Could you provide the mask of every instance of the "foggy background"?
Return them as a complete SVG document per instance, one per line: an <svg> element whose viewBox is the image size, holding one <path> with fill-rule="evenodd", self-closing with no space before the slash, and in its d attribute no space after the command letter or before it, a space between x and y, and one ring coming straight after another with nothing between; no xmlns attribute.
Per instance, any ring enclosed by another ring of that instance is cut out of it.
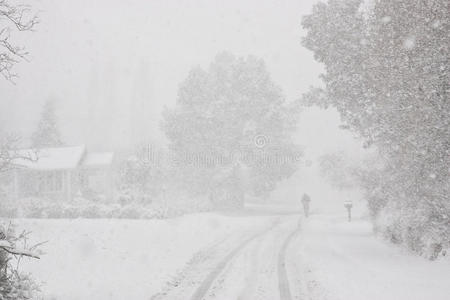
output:
<svg viewBox="0 0 450 300"><path fill-rule="evenodd" d="M237 55L254 55L263 59L276 84L280 85L288 102L297 100L311 85L320 86L319 75L323 67L313 59L312 53L301 46L300 41L304 33L300 25L301 16L309 13L315 1L162 1L104 1L39 0L32 3L34 8L40 11L40 22L37 31L19 36L19 41L30 53L29 61L18 64L15 69L19 76L13 85L7 81L0 81L2 96L0 100L0 123L3 130L20 134L24 146L28 146L29 138L38 121L43 104L50 99L54 101L63 140L67 145L84 144L91 150L122 150L144 141L163 145L167 142L160 129L161 113L164 107L174 105L179 84L187 75L191 68L198 65L205 67L220 51L229 51ZM325 192L313 161L324 153L343 150L361 154L360 143L353 139L350 132L338 129L339 117L335 111L310 108L301 114L295 141L303 146L309 166L301 169L284 184L282 199L290 200L307 189L322 203L330 201L340 210L341 201L332 201L336 197L334 188ZM279 198L278 193L273 193L273 198ZM333 208L320 204L316 207Z"/></svg>
<svg viewBox="0 0 450 300"><path fill-rule="evenodd" d="M448 55L450 23L447 0L242 0L0 0L0 78L0 115L0 298L11 299L116 299L274 299L423 300L431 297L447 300L450 290L450 218L449 183L450 123ZM15 45L24 46L25 56ZM41 22L34 24L34 13Z"/></svg>
<svg viewBox="0 0 450 300"><path fill-rule="evenodd" d="M1 106L3 113L8 106L8 114L1 114L1 123L5 128L17 130L26 138L37 122L42 105L48 98L56 100L61 129L66 143L71 144L88 141L88 146L98 146L103 143L107 147L123 145L130 133L139 126L133 122L145 123L147 137L157 140L163 139L159 129L160 113L164 105L171 106L175 102L178 85L187 75L188 71L196 65L206 66L220 51L229 51L237 55L254 55L264 59L275 82L280 84L289 102L296 99L311 85L320 83L317 77L322 67L313 60L312 53L300 46L300 38L303 33L300 24L301 16L309 12L314 1L142 1L135 0L127 1L61 1L39 0L32 3L34 8L40 11L40 23L36 32L23 34L23 44L31 54L29 63L20 63L15 70L20 76L14 85L4 81L0 82L2 93ZM112 123L109 131L105 128L98 127L105 122ZM119 135L113 137L114 127L120 128ZM131 120L130 115L134 115L137 120Z"/></svg>

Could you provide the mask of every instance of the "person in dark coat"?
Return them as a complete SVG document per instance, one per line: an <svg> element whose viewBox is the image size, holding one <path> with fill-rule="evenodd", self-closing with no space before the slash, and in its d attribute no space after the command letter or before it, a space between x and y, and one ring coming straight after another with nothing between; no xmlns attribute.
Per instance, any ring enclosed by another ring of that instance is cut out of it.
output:
<svg viewBox="0 0 450 300"><path fill-rule="evenodd" d="M302 202L304 213L306 218L307 216L308 218L309 214L310 203L311 199L310 196L308 194L304 193L301 200Z"/></svg>

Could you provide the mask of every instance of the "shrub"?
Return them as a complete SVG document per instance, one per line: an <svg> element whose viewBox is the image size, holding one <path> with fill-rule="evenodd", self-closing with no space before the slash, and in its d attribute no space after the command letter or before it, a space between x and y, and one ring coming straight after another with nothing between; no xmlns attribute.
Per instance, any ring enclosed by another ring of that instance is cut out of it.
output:
<svg viewBox="0 0 450 300"><path fill-rule="evenodd" d="M143 208L141 207L142 208L135 206L131 205L127 205L127 206L121 208L119 218L130 219L137 219L142 218L143 214Z"/></svg>
<svg viewBox="0 0 450 300"><path fill-rule="evenodd" d="M402 207L391 203L387 205L379 212L375 221L375 226L376 232L381 232L383 237L396 244L402 244L410 250L431 260L437 259L440 254L445 255L446 249L450 248L450 232L448 231L449 225L448 221L433 216L433 211L424 205L419 205L412 207Z"/></svg>
<svg viewBox="0 0 450 300"><path fill-rule="evenodd" d="M70 203L46 199L30 198L22 199L21 201L8 205L0 202L0 212L2 217L47 218L109 218L132 219L161 219L174 217L189 213L211 210L211 205L204 199L191 199L180 197L176 197L169 199L163 203L151 200L142 198L132 200L128 199L119 203L114 203L96 202L89 200L78 198ZM3 207L8 208L3 211Z"/></svg>
<svg viewBox="0 0 450 300"><path fill-rule="evenodd" d="M97 205L93 204L91 204L91 205L83 207L80 210L81 214L79 215L85 218L100 218L102 215L100 209Z"/></svg>
<svg viewBox="0 0 450 300"><path fill-rule="evenodd" d="M24 233L18 236L15 235L11 226L5 227L0 225L0 299L5 300L22 300L34 298L34 295L38 293L39 289L37 285L29 275L20 273L18 269L20 265L11 263L16 258L25 256L38 258L37 254L32 253L30 250L21 250L15 247L20 242L24 243L25 235Z"/></svg>

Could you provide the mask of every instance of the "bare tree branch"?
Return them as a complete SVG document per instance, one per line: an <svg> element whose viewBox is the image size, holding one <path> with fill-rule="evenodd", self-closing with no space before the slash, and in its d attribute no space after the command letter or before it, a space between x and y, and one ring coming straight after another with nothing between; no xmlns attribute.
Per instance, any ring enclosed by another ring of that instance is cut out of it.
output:
<svg viewBox="0 0 450 300"><path fill-rule="evenodd" d="M6 23L5 27L0 29L0 74L6 79L12 82L15 77L18 75L12 71L13 67L21 60L26 60L28 53L24 48L16 45L10 41L11 33L15 30L20 32L27 31L33 31L36 25L39 21L36 15L34 15L29 6L25 5L10 4L8 0L0 0L0 23Z"/></svg>
<svg viewBox="0 0 450 300"><path fill-rule="evenodd" d="M15 247L0 246L0 248L10 254L21 256L24 256L33 258L40 259L39 255L29 250L23 249L13 248Z"/></svg>
<svg viewBox="0 0 450 300"><path fill-rule="evenodd" d="M26 152L19 150L20 137L16 135L8 135L5 137L0 137L0 173L6 172L18 167L15 163L19 160L29 161L33 162L38 160L38 150L34 149Z"/></svg>

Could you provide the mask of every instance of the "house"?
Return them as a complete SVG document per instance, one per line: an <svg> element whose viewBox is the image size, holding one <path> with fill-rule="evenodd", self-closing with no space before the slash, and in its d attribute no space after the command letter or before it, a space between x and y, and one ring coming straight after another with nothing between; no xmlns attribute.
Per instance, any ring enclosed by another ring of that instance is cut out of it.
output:
<svg viewBox="0 0 450 300"><path fill-rule="evenodd" d="M111 198L113 193L112 174L112 169L114 154L111 152L97 153L97 152L92 153L88 152L85 146L80 146L45 148L36 150L28 149L18 151L18 157L13 160L14 167L13 171L13 187L15 198L30 197L43 197L58 200L70 201L76 196L81 196L87 198L92 198L100 196Z"/></svg>

